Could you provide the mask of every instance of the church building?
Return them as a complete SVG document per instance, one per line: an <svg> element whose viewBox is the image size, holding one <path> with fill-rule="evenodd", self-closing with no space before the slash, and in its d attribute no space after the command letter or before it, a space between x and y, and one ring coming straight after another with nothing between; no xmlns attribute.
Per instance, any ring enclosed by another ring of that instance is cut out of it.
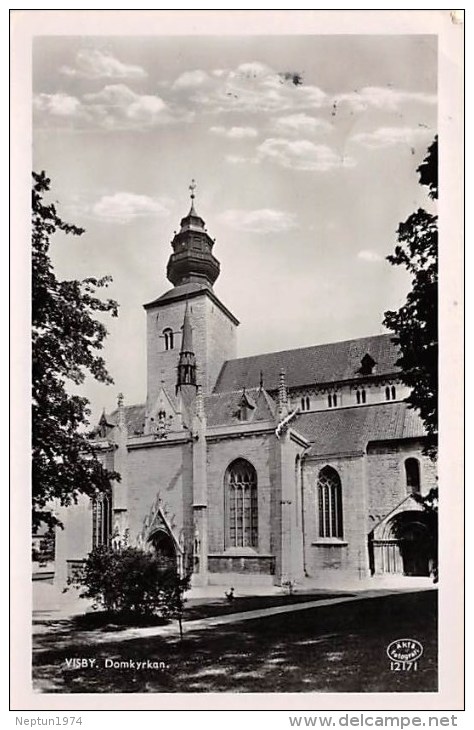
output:
<svg viewBox="0 0 474 730"><path fill-rule="evenodd" d="M190 209L173 240L166 274L173 287L144 306L147 320L147 378L145 403L130 405L121 394L115 411L102 416L93 437L97 452L106 467L120 473L122 481L113 483L111 497L83 498L75 505L59 511L65 528L56 535L56 579L63 584L94 546L110 543L118 549L130 544L154 551L165 566L175 566L183 574L192 574L192 585L297 585L306 581L358 580L381 575L429 575L429 538L423 510L413 495L427 493L435 484L435 465L423 454L424 428L416 413L403 402L408 393L396 364L399 354L389 334L237 358L237 318L217 296L213 288L221 269L203 219L195 212L193 192Z"/></svg>

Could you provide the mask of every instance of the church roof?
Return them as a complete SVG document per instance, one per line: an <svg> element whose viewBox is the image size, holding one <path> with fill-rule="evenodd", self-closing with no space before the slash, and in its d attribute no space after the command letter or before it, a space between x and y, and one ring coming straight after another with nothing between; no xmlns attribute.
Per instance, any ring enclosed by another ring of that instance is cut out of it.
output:
<svg viewBox="0 0 474 730"><path fill-rule="evenodd" d="M225 362L219 375L214 392L225 392L245 387L249 388L258 386L262 372L265 389L270 391L277 390L281 369L286 372L287 385L291 388L310 385L344 381L368 377L361 370L362 360L367 353L375 362L371 376L380 376L398 373L400 369L395 364L399 356L399 352L391 334L382 334L373 336L314 346L241 358Z"/></svg>
<svg viewBox="0 0 474 730"><path fill-rule="evenodd" d="M188 283L179 285L169 290L156 299L143 305L145 309L157 308L165 305L172 301L179 301L192 299L204 293L228 316L235 325L239 325L239 321L225 306L216 295L209 283L204 281L200 282L193 281Z"/></svg>
<svg viewBox="0 0 474 730"><path fill-rule="evenodd" d="M207 425L211 427L221 425L231 425L241 423L239 416L239 412L241 407L243 394L242 390L212 394L204 397L204 404L207 422ZM275 403L265 390L259 388L245 389L245 395L253 409L252 414L247 421L252 423L271 420L275 418L276 407Z"/></svg>
<svg viewBox="0 0 474 730"><path fill-rule="evenodd" d="M137 405L132 405L124 406L125 421L129 435L143 434L145 419L145 404L139 404ZM118 424L118 409L117 409L107 416L108 422L115 426Z"/></svg>
<svg viewBox="0 0 474 730"><path fill-rule="evenodd" d="M309 456L326 456L341 453L360 453L366 450L368 442L393 440L424 437L425 433L422 422L416 412L403 402L385 403L326 410L316 412L302 413L293 424L293 428L312 444L308 452Z"/></svg>

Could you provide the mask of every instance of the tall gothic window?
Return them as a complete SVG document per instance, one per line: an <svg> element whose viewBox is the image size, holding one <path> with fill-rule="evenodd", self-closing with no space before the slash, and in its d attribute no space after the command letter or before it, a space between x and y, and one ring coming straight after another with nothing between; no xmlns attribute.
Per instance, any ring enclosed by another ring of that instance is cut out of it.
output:
<svg viewBox="0 0 474 730"><path fill-rule="evenodd" d="M227 547L258 547L258 509L257 486L257 475L253 466L246 459L239 458L230 464L225 474L226 504L226 537Z"/></svg>
<svg viewBox="0 0 474 730"><path fill-rule="evenodd" d="M408 494L419 493L420 491L421 484L420 481L420 467L418 459L414 458L409 458L405 460L405 465L406 485Z"/></svg>
<svg viewBox="0 0 474 730"><path fill-rule="evenodd" d="M96 496L92 499L92 544L93 548L109 544L112 533L112 503L111 496L103 493Z"/></svg>
<svg viewBox="0 0 474 730"><path fill-rule="evenodd" d="M163 332L165 350L172 350L174 347L174 334L171 328L166 328Z"/></svg>
<svg viewBox="0 0 474 730"><path fill-rule="evenodd" d="M319 537L324 538L343 538L342 494L341 483L339 475L336 470L326 465L319 473L317 486L318 500L318 515Z"/></svg>

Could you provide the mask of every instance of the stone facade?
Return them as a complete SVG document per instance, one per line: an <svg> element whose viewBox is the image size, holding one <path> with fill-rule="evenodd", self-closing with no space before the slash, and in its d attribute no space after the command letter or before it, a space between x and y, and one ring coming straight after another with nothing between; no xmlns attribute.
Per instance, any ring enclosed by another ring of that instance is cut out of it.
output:
<svg viewBox="0 0 474 730"><path fill-rule="evenodd" d="M403 400L407 394L396 365L398 354L388 334L236 360L236 330L238 321L213 292L220 265L211 252L213 244L193 206L174 240L167 274L175 287L145 306L147 321L147 390L145 403L130 407L120 396L116 412L101 417L94 440L103 464L121 473L108 507L93 508L87 499L60 513L66 529L57 536L56 577L61 583L96 543L107 541L119 549L127 544L166 553L181 572L192 573L194 584L290 584L309 578L324 581L324 577L363 578L386 568L412 573L423 564L402 556L390 521L402 513L415 514L413 492L427 493L436 483L435 465L422 454L424 432L420 421Z"/></svg>

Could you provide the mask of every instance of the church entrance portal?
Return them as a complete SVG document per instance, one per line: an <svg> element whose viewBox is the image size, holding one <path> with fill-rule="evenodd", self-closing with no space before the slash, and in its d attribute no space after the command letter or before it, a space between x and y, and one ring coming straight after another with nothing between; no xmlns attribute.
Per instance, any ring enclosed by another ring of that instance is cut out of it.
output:
<svg viewBox="0 0 474 730"><path fill-rule="evenodd" d="M158 530L150 536L149 540L154 554L163 570L178 570L178 564L175 546L172 537L166 532L162 530Z"/></svg>
<svg viewBox="0 0 474 730"><path fill-rule="evenodd" d="M373 536L369 541L369 552L372 571L378 574L402 574L406 576L429 576L432 556L432 538L425 514L420 511L409 510L398 513L384 525L383 534Z"/></svg>

